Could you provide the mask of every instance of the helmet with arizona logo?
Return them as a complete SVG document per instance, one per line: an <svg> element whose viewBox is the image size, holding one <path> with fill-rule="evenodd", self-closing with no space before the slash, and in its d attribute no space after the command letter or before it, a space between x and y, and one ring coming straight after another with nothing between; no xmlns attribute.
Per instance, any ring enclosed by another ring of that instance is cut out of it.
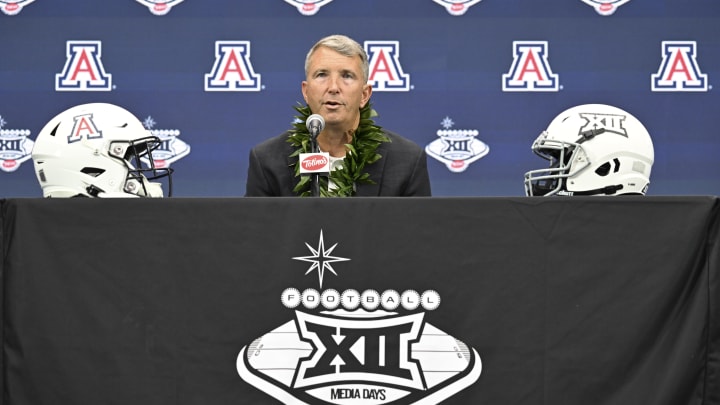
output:
<svg viewBox="0 0 720 405"><path fill-rule="evenodd" d="M155 169L151 153L161 142L159 138L151 134L132 113L116 105L104 103L90 103L73 107L52 118L40 132L33 147L32 154L36 175L45 197L98 197L102 198L123 197L163 197L163 183L149 181L163 178L168 188L168 196L172 194L171 168Z"/></svg>
<svg viewBox="0 0 720 405"><path fill-rule="evenodd" d="M645 195L650 182L650 174L654 159L654 149L650 135L642 123L631 114L617 107L601 104L585 104L570 108L559 114L532 144L532 152L550 162L548 168L528 171L525 175L525 192L527 196L573 195Z"/></svg>

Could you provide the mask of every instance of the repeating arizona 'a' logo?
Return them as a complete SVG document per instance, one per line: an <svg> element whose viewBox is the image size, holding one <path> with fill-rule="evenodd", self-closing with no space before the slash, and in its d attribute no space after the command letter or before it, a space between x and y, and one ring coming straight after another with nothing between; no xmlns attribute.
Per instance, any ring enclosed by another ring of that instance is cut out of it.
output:
<svg viewBox="0 0 720 405"><path fill-rule="evenodd" d="M22 163L30 158L34 142L29 139L30 130L24 129L4 129L6 122L2 116L0 116L0 170L7 172L12 172L18 169Z"/></svg>
<svg viewBox="0 0 720 405"><path fill-rule="evenodd" d="M112 90L112 75L106 73L101 60L101 41L67 41L66 46L66 53L67 59L62 73L56 74L56 91L108 91Z"/></svg>
<svg viewBox="0 0 720 405"><path fill-rule="evenodd" d="M551 91L559 91L559 86L558 75L554 74L551 69L547 57L548 45L548 41L513 41L514 59L509 72L502 75L503 87L503 92L518 91L524 92Z"/></svg>
<svg viewBox="0 0 720 405"><path fill-rule="evenodd" d="M680 92L699 91L708 91L708 84L707 75L701 72L696 59L696 41L662 41L662 55L663 59L660 67L657 73L651 75L651 86L653 92L666 91L676 91Z"/></svg>
<svg viewBox="0 0 720 405"><path fill-rule="evenodd" d="M15 15L19 14L22 10L22 8L26 6L35 1L36 0L0 0L0 9L7 15Z"/></svg>
<svg viewBox="0 0 720 405"><path fill-rule="evenodd" d="M480 2L482 0L433 0L437 3L445 7L448 12L452 15L457 16L463 15L470 7Z"/></svg>
<svg viewBox="0 0 720 405"><path fill-rule="evenodd" d="M170 11L173 6L177 5L184 0L136 0L140 3L148 7L151 13L158 15L165 15Z"/></svg>
<svg viewBox="0 0 720 405"><path fill-rule="evenodd" d="M245 381L286 404L303 404L318 403L342 405L363 404L411 405L439 403L476 382L481 373L482 365L477 351L429 323L426 318L427 313L438 310L441 300L440 294L432 289L423 292L386 290L381 293L372 289L363 291L307 288L302 291L291 287L280 293L280 300L287 309L294 310L292 319L263 335L241 349L236 361L238 373ZM326 249L321 230L317 249L306 243L312 255L293 258L312 263L306 274L317 271L321 283L326 270L337 275L332 264L351 260L332 254L338 243Z"/></svg>
<svg viewBox="0 0 720 405"><path fill-rule="evenodd" d="M169 168L172 163L181 159L189 154L191 149L189 145L179 138L180 131L176 129L153 129L157 122L149 115L143 122L143 126L160 139L161 143L157 148L153 150L151 154L153 161L151 165L149 159L146 155L140 159L147 165L158 168Z"/></svg>
<svg viewBox="0 0 720 405"><path fill-rule="evenodd" d="M74 117L73 126L70 134L67 135L67 139L68 143L71 143L79 141L83 139L98 139L103 137L102 131L98 130L93 118L93 113L86 113Z"/></svg>
<svg viewBox="0 0 720 405"><path fill-rule="evenodd" d="M404 73L401 65L399 61L399 41L364 41L364 47L369 59L369 78L368 83L372 86L374 91L410 91L410 78L409 74Z"/></svg>
<svg viewBox="0 0 720 405"><path fill-rule="evenodd" d="M631 0L581 0L585 3L591 6L596 10L598 14L605 16L611 15L616 11L618 7L630 1Z"/></svg>
<svg viewBox="0 0 720 405"><path fill-rule="evenodd" d="M476 138L478 134L478 130L461 130L451 129L454 123L449 117L445 117L442 121L443 130L438 130L437 134L439 138L428 144L425 148L428 155L445 164L449 170L456 173L464 171L473 162L483 157L489 153L489 146Z"/></svg>
<svg viewBox="0 0 720 405"><path fill-rule="evenodd" d="M304 15L309 16L313 15L317 13L321 7L329 3L334 0L284 0L288 3L296 7L299 12Z"/></svg>
<svg viewBox="0 0 720 405"><path fill-rule="evenodd" d="M250 41L216 41L215 48L215 53L216 57L211 73L205 75L205 91L261 91L261 75L255 73L249 59L250 55Z"/></svg>

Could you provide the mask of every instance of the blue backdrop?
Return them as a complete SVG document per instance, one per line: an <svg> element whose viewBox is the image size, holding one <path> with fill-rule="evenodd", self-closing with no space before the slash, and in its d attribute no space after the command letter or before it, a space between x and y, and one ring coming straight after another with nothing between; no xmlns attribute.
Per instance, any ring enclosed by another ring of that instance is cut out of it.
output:
<svg viewBox="0 0 720 405"><path fill-rule="evenodd" d="M290 128L300 93L305 53L319 37L336 33L347 34L374 51L375 88L372 102L379 115L376 123L406 136L424 147L440 139L440 134L465 134L468 148L445 159L458 160L454 166L438 155L427 158L435 196L523 196L523 173L547 164L531 152L531 143L556 115L568 107L585 103L608 103L630 111L646 125L654 141L656 156L648 195L720 194L720 130L715 117L720 110L720 99L712 85L720 74L720 0L311 0L103 0L0 0L0 165L0 197L41 197L29 155L31 144L44 124L54 115L71 106L88 102L109 102L124 106L169 142L161 158L175 169L175 196L243 196L249 149L255 144ZM515 52L517 48L541 49L530 64ZM521 86L505 86L504 78L519 74Z"/></svg>

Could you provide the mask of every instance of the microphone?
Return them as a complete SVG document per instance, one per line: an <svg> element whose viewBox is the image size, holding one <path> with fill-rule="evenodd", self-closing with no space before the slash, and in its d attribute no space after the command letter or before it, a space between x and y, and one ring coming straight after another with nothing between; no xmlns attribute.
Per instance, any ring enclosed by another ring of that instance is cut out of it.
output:
<svg viewBox="0 0 720 405"><path fill-rule="evenodd" d="M308 129L312 138L316 138L323 129L325 125L324 119L321 115L317 114L311 114L306 120L306 126Z"/></svg>
<svg viewBox="0 0 720 405"><path fill-rule="evenodd" d="M311 195L314 197L320 197L320 184L319 175L328 176L330 171L330 155L326 152L320 152L317 139L318 135L323 129L325 125L324 118L318 114L312 114L306 119L305 123L310 135L312 153L299 153L300 174L310 174L310 180Z"/></svg>

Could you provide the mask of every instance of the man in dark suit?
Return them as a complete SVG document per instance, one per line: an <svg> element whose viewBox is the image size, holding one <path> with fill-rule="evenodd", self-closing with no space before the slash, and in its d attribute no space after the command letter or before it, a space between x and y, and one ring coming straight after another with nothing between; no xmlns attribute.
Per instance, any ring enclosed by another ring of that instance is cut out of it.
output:
<svg viewBox="0 0 720 405"><path fill-rule="evenodd" d="M372 121L373 112L369 104L372 88L368 83L369 69L367 56L362 46L350 38L340 35L332 35L317 42L308 52L305 62L306 79L302 83L302 91L307 107L296 107L300 115L294 129L260 143L250 151L246 196L288 196L309 195L309 178L299 175L298 154L307 151L309 135L303 118L318 113L324 120L325 126L316 138L320 151L329 153L331 166L330 177L323 177L321 184L322 195L335 196L430 196L431 192L425 151L415 143L394 133L381 128Z"/></svg>

